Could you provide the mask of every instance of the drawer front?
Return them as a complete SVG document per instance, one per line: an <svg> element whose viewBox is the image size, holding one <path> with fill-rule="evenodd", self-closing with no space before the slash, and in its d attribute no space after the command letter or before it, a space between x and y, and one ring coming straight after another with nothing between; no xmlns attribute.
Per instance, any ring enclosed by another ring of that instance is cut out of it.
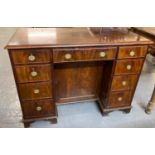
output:
<svg viewBox="0 0 155 155"><path fill-rule="evenodd" d="M124 74L136 74L140 72L143 64L143 61L145 60L141 59L136 59L134 60L118 60L116 63L115 73L114 73L115 75Z"/></svg>
<svg viewBox="0 0 155 155"><path fill-rule="evenodd" d="M50 82L43 82L39 83L35 83L23 84L19 84L19 92L21 96L22 100L28 100L37 99L52 98L52 83Z"/></svg>
<svg viewBox="0 0 155 155"><path fill-rule="evenodd" d="M119 92L111 92L110 94L108 107L111 108L119 107L126 106L130 106L131 102L131 91L123 91Z"/></svg>
<svg viewBox="0 0 155 155"><path fill-rule="evenodd" d="M128 75L126 76L114 76L112 82L111 90L113 91L126 90L130 90L134 89L135 86L137 81L137 75Z"/></svg>
<svg viewBox="0 0 155 155"><path fill-rule="evenodd" d="M32 118L45 117L52 116L56 116L56 112L55 105L54 105L52 100L36 100L32 101L26 101L22 102L22 106L24 117L25 119Z"/></svg>
<svg viewBox="0 0 155 155"><path fill-rule="evenodd" d="M11 51L11 53L12 59L14 64L29 64L42 63L46 63L51 62L51 58L52 54L51 56L50 51L49 49L29 49L27 50L15 50Z"/></svg>
<svg viewBox="0 0 155 155"><path fill-rule="evenodd" d="M83 61L88 60L86 61L90 60L88 61L95 60L111 60L115 59L117 50L117 48L98 48L92 49L94 48L90 49L81 49L83 48L79 49L73 48L74 49L68 48L70 49L63 48L65 49L54 49L53 52L53 61L56 63L62 62L77 61Z"/></svg>
<svg viewBox="0 0 155 155"><path fill-rule="evenodd" d="M21 82L19 83L26 82L31 82L42 81L46 81L51 80L51 65L46 64L44 65L31 65L21 66L17 66L15 67L15 71L17 79L17 82Z"/></svg>
<svg viewBox="0 0 155 155"><path fill-rule="evenodd" d="M145 56L147 52L147 46L129 46L127 47L120 47L119 50L118 55L118 59L129 58L144 57L145 57Z"/></svg>

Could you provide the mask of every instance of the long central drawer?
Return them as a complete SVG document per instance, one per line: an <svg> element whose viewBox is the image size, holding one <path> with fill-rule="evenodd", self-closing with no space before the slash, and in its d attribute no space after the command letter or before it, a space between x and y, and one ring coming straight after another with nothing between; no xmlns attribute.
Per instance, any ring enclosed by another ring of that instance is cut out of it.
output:
<svg viewBox="0 0 155 155"><path fill-rule="evenodd" d="M53 59L54 63L66 62L81 61L102 60L111 60L115 59L117 50L117 48L113 47L109 48L63 48L53 49Z"/></svg>

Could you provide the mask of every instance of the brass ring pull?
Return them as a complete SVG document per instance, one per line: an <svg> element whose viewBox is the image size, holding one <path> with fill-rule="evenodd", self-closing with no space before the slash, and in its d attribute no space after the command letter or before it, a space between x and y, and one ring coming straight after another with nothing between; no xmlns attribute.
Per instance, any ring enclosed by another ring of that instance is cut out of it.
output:
<svg viewBox="0 0 155 155"><path fill-rule="evenodd" d="M131 70L132 68L132 66L131 65L127 65L126 69L127 67L127 70Z"/></svg>
<svg viewBox="0 0 155 155"><path fill-rule="evenodd" d="M130 51L130 56L135 56L135 52L134 51Z"/></svg>
<svg viewBox="0 0 155 155"><path fill-rule="evenodd" d="M33 90L34 94L39 94L40 92L40 90L39 89L35 89Z"/></svg>
<svg viewBox="0 0 155 155"><path fill-rule="evenodd" d="M43 109L41 108L43 107L40 106L36 107L37 112L38 111L41 111Z"/></svg>
<svg viewBox="0 0 155 155"><path fill-rule="evenodd" d="M31 74L32 77L36 77L38 74L36 71L32 71Z"/></svg>
<svg viewBox="0 0 155 155"><path fill-rule="evenodd" d="M127 82L126 81L122 81L122 85L125 86L127 85Z"/></svg>
<svg viewBox="0 0 155 155"><path fill-rule="evenodd" d="M118 97L118 101L120 102L124 99L122 97Z"/></svg>
<svg viewBox="0 0 155 155"><path fill-rule="evenodd" d="M101 52L100 53L100 57L104 58L106 55L107 54L103 51Z"/></svg>
<svg viewBox="0 0 155 155"><path fill-rule="evenodd" d="M32 54L30 54L28 58L29 61L35 61L36 57Z"/></svg>
<svg viewBox="0 0 155 155"><path fill-rule="evenodd" d="M65 58L66 60L70 60L72 57L73 56L69 53L67 53L66 55L65 53Z"/></svg>

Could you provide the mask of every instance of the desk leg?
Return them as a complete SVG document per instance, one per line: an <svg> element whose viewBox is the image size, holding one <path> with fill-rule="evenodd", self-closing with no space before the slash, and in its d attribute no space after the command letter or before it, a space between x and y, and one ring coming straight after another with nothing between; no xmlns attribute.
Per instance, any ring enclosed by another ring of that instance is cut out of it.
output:
<svg viewBox="0 0 155 155"><path fill-rule="evenodd" d="M155 87L150 101L151 102L149 102L145 111L147 114L150 114L153 109L155 106Z"/></svg>
<svg viewBox="0 0 155 155"><path fill-rule="evenodd" d="M35 120L31 120L33 121L26 121L22 123L24 123L24 127L27 128L29 128L31 123L33 123ZM53 124L56 124L57 122L57 118L53 118L49 119L44 119L42 120L49 121L50 121L52 125ZM40 120L42 119L37 119ZM37 121L38 120L36 120L36 121Z"/></svg>
<svg viewBox="0 0 155 155"><path fill-rule="evenodd" d="M24 126L25 128L29 128L31 123L35 122L33 121L29 121L31 122L24 122Z"/></svg>
<svg viewBox="0 0 155 155"><path fill-rule="evenodd" d="M48 120L52 123L50 124L56 124L57 122L57 118L55 118Z"/></svg>

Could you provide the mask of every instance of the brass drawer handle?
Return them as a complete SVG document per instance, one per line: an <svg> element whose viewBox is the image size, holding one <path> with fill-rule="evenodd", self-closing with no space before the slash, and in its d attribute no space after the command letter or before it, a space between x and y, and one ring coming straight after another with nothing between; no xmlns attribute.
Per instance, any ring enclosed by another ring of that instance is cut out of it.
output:
<svg viewBox="0 0 155 155"><path fill-rule="evenodd" d="M31 74L32 77L36 77L38 74L36 71L32 71Z"/></svg>
<svg viewBox="0 0 155 155"><path fill-rule="evenodd" d="M41 111L42 109L41 105L40 107L39 105L37 108L36 106L36 111Z"/></svg>
<svg viewBox="0 0 155 155"><path fill-rule="evenodd" d="M127 70L131 70L132 68L132 66L131 65L127 65L126 69L127 67Z"/></svg>
<svg viewBox="0 0 155 155"><path fill-rule="evenodd" d="M106 56L106 52L102 51L101 53L100 51L100 57L104 58Z"/></svg>
<svg viewBox="0 0 155 155"><path fill-rule="evenodd" d="M28 57L28 60L31 61L35 61L36 57L32 54L31 53Z"/></svg>
<svg viewBox="0 0 155 155"><path fill-rule="evenodd" d="M66 60L70 60L72 57L73 56L69 53L67 53L66 55L65 53L65 58Z"/></svg>
<svg viewBox="0 0 155 155"><path fill-rule="evenodd" d="M135 52L134 51L130 51L130 56L135 56Z"/></svg>
<svg viewBox="0 0 155 155"><path fill-rule="evenodd" d="M122 85L125 86L127 85L127 82L126 81L122 81Z"/></svg>
<svg viewBox="0 0 155 155"><path fill-rule="evenodd" d="M39 89L35 89L33 90L34 94L39 94L40 92L40 90Z"/></svg>
<svg viewBox="0 0 155 155"><path fill-rule="evenodd" d="M124 99L122 97L118 97L118 101L120 102Z"/></svg>

